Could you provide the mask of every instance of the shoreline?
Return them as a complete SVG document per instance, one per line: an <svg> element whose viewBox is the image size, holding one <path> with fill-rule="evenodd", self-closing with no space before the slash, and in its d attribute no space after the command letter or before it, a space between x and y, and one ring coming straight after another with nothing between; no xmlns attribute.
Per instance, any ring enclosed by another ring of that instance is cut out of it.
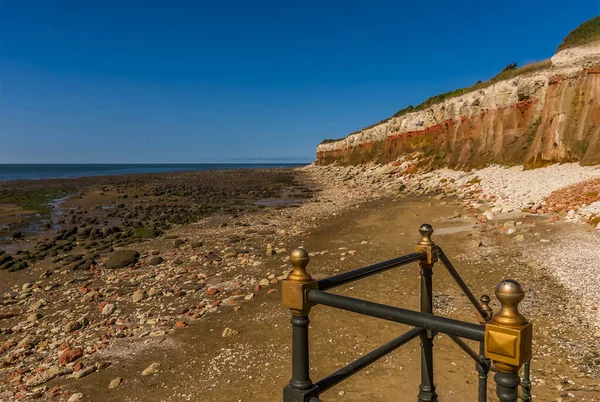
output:
<svg viewBox="0 0 600 402"><path fill-rule="evenodd" d="M279 168L286 169L299 167L307 165L309 163L207 163L187 164L183 163L161 164L141 164L136 163L124 164L99 164L0 164L0 172L6 172L6 169L16 171L8 174L4 173L0 174L0 183L22 182L30 181L72 179L93 178L101 178L107 176L121 176L150 174L173 173L189 173L203 171L223 170L246 169L275 169ZM46 168L57 172L49 174L60 174L60 170L66 168L71 168L71 172L65 172L58 176L51 176L39 177L39 173L29 173L30 177L21 178L19 177L29 174L23 171L29 168L39 169ZM102 168L98 171L89 170L91 168ZM132 170L129 172L124 172L121 170ZM3 177L11 177L11 174L13 178L6 179ZM86 168L89 174L86 174Z"/></svg>

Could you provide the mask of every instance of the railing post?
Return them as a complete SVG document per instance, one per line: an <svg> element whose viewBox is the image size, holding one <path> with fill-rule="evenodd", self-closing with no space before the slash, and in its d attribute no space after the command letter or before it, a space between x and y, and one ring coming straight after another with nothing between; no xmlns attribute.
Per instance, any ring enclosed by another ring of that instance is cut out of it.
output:
<svg viewBox="0 0 600 402"><path fill-rule="evenodd" d="M421 282L420 311L426 313L433 314L432 297L432 283L433 267L438 258L438 248L431 239L433 228L428 224L424 224L418 229L422 237L420 241L415 247L415 251L419 251L424 252L424 256L419 262L421 269ZM433 370L433 339L435 335L433 332L428 330L421 335L421 383L419 387L418 401L423 402L437 402L437 395L435 390Z"/></svg>
<svg viewBox="0 0 600 402"><path fill-rule="evenodd" d="M497 287L495 293L501 304L501 310L487 323L484 340L485 346L485 356L491 359L498 372L493 376L497 386L496 394L501 402L516 402L519 395L520 378L518 374L520 367L532 357L532 325L518 310L518 304L524 299L524 292L518 282L508 279L500 282Z"/></svg>
<svg viewBox="0 0 600 402"><path fill-rule="evenodd" d="M480 343L479 356L485 364L483 367L476 363L476 370L478 373L478 402L487 402L487 389L488 375L491 364L491 360L485 357L485 351L484 342ZM493 315L493 311L489 305L491 298L487 295L481 295L480 302L483 310L488 314L485 318L478 313L478 320L480 324L485 326L488 320L490 320Z"/></svg>
<svg viewBox="0 0 600 402"><path fill-rule="evenodd" d="M292 316L291 322L292 326L292 376L288 385L283 390L283 402L307 402L318 395L317 389L310 379L309 348L308 326L310 321L308 315L312 306L307 299L307 291L313 288L317 288L317 283L306 270L309 260L308 252L300 247L292 251L290 259L293 269L287 279L282 282L282 301L284 306L290 309Z"/></svg>

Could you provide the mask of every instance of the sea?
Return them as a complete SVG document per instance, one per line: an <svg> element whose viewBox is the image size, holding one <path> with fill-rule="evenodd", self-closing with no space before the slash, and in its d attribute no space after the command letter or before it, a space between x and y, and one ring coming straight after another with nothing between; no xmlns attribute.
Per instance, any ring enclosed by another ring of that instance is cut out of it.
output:
<svg viewBox="0 0 600 402"><path fill-rule="evenodd" d="M31 180L68 178L80 177L146 173L179 172L210 170L273 168L285 168L303 166L307 163L205 163L203 164L0 164L0 181Z"/></svg>

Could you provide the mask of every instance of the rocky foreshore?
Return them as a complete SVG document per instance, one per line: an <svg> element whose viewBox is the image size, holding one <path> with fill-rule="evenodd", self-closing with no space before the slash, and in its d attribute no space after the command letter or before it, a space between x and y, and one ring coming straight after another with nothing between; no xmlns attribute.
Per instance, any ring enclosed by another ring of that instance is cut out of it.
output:
<svg viewBox="0 0 600 402"><path fill-rule="evenodd" d="M8 243L5 254L28 263L26 267L16 272L1 271L2 288L0 311L1 336L0 400L23 400L38 397L57 400L75 401L87 398L85 393L72 391L73 382L105 370L128 355L143 356L147 349L170 346L177 334L198 322L218 320L225 313L242 314L245 309L261 309L279 303L279 282L287 277L289 252L318 228L345 212L382 198L400 202L410 196L426 196L440 205L448 203L462 207L460 215L499 232L513 243L538 244L543 248L559 247L560 243L548 244L548 235L520 222L522 216L539 216L556 225L577 223L588 225L585 240L592 245L585 248L563 248L545 263L552 273L571 287L575 296L589 301L590 305L572 312L592 321L598 319L600 266L590 270L598 260L600 227L596 221L600 215L600 168L574 164L556 165L525 172L520 168L491 167L467 172L442 169L426 173L416 173L414 160L406 158L390 164L353 167L329 165L259 173L254 176L219 173L219 183L193 174L134 178L87 187L64 205L63 228ZM157 375L164 363L150 360L140 371L142 377ZM213 336L227 338L239 336L236 328L222 327ZM117 389L129 378L117 377L106 380L107 389ZM338 259L355 258L356 250L341 246ZM582 258L587 261L587 279L581 281ZM13 242L30 250L25 259ZM482 248L482 241L474 238L472 248ZM141 228L149 236L134 236ZM103 234L103 227L117 227ZM217 381L217 373L205 373Z"/></svg>

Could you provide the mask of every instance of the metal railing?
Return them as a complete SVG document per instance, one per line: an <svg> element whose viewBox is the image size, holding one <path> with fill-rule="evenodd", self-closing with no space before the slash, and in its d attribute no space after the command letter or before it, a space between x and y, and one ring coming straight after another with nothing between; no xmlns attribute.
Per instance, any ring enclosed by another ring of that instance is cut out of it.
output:
<svg viewBox="0 0 600 402"><path fill-rule="evenodd" d="M293 270L282 284L282 303L292 312L292 378L283 390L283 402L323 402L318 398L322 393L405 344L418 337L421 342L421 382L417 399L421 402L437 402L438 398L434 381L433 358L433 341L438 333L446 334L475 361L478 378L478 402L485 402L487 398L488 371L495 371L496 394L501 402L531 401L530 363L532 347L532 325L518 310L518 305L524 297L524 292L517 282L509 279L500 281L495 292L502 308L495 316L489 305L490 297L486 295L477 300L441 248L432 242L433 227L424 223L419 230L422 237L413 253L336 275L317 281L306 271L309 260L308 252L300 248L293 250L290 259ZM410 330L315 383L310 378L308 327L310 321L308 316L312 306L323 305L360 314L414 326ZM421 282L420 311L409 310L326 292L330 289L417 261L420 266ZM477 311L479 319L477 324L438 316L433 313L432 276L434 264L440 260ZM479 352L474 351L462 338L480 342ZM520 368L524 365L523 382L519 376Z"/></svg>

